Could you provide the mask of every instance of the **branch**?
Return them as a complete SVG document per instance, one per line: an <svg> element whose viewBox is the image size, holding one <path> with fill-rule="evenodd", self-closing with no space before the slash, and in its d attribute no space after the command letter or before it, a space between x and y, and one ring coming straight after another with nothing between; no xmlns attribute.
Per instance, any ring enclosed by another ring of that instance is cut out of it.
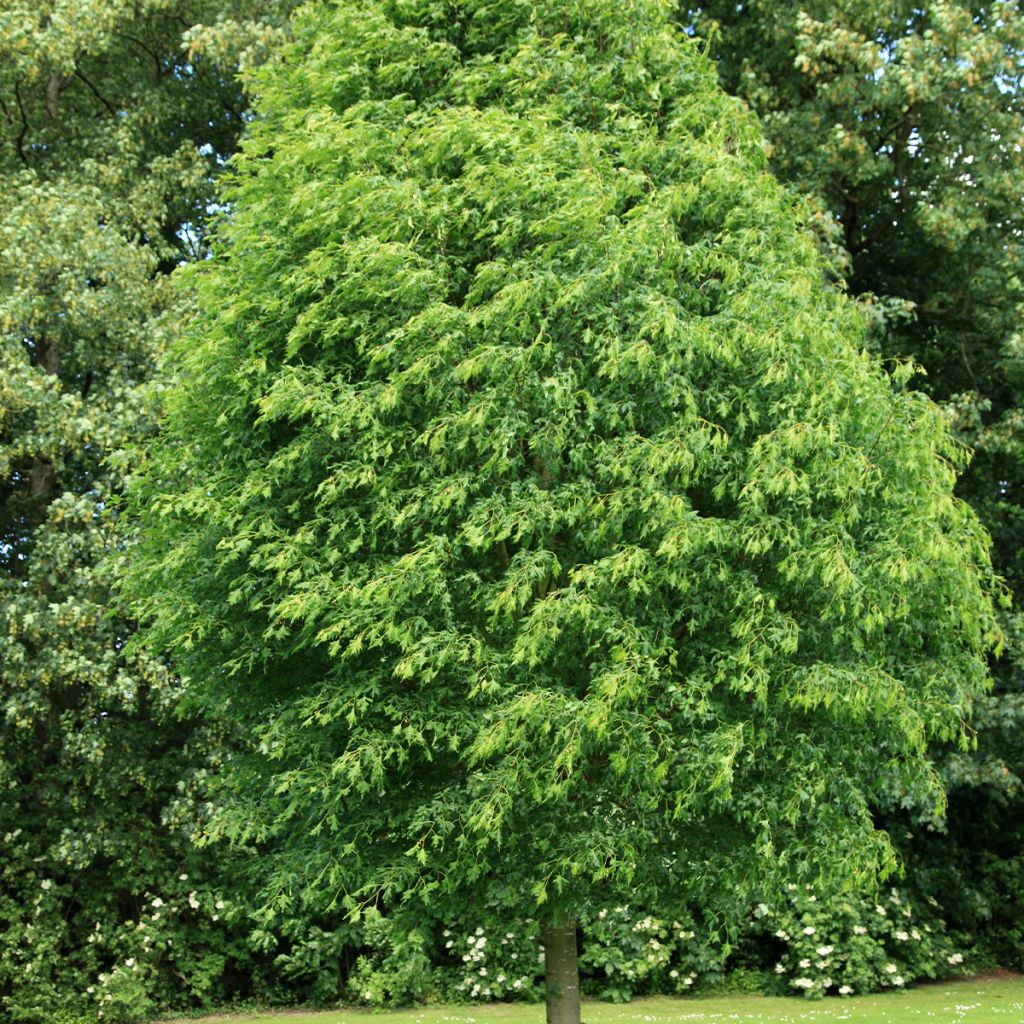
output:
<svg viewBox="0 0 1024 1024"><path fill-rule="evenodd" d="M27 167L29 163L24 150L24 141L28 132L29 126L28 119L24 107L20 92L20 81L15 81L14 88L15 95L22 122L22 128L15 140L15 147L18 155L23 164Z"/></svg>
<svg viewBox="0 0 1024 1024"><path fill-rule="evenodd" d="M103 105L107 109L111 116L116 117L118 112L114 106L102 95L91 81L85 76L81 70L76 67L74 75L82 81L93 94Z"/></svg>

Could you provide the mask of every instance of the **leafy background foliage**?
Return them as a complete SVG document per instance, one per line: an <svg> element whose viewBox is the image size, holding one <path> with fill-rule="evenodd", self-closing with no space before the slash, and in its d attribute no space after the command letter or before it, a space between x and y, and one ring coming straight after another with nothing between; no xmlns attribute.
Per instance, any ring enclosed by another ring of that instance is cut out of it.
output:
<svg viewBox="0 0 1024 1024"><path fill-rule="evenodd" d="M129 539L108 511L121 487L122 471L105 458L153 424L152 398L143 391L181 307L168 286L168 271L196 251L214 190L213 174L243 125L244 98L229 66L200 53L206 35L232 40L234 59L266 42L279 12L265 3L258 12L220 4L56 2L6 3L0 13L0 174L5 199L0 224L0 791L3 884L0 893L0 1015L14 1021L52 1020L55 1013L93 1012L87 987L121 958L158 977L146 987L166 1006L221 998L237 984L228 966L236 944L208 919L173 931L190 939L172 948L170 931L144 951L123 922L138 922L150 897L170 900L186 874L197 892L218 887L227 867L198 855L190 840L198 817L194 781L217 762L223 730L180 717L178 685L157 658L124 650L132 623L111 610L109 594L118 555ZM206 22L210 30L196 29L190 58L182 30ZM133 997L135 1015L154 1004Z"/></svg>

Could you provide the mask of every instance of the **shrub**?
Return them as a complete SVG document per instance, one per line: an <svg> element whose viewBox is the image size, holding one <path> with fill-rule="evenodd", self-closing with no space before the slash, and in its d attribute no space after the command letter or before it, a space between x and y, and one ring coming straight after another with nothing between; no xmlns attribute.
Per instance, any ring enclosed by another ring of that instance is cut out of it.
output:
<svg viewBox="0 0 1024 1024"><path fill-rule="evenodd" d="M953 949L941 919L936 914L921 914L904 894L895 888L876 902L865 898L820 895L812 887L789 886L783 906L774 910L761 903L754 914L779 944L779 957L774 969L782 991L801 992L808 998L819 998L829 993L847 995L887 988L898 988L917 980L949 975L963 962L963 955Z"/></svg>

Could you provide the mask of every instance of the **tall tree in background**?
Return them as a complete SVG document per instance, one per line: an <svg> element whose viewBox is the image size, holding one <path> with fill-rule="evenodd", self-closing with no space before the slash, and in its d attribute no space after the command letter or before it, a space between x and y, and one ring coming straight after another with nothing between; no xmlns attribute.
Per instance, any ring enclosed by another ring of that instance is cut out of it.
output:
<svg viewBox="0 0 1024 1024"><path fill-rule="evenodd" d="M975 456L959 487L993 534L995 567L1009 582L1019 610L1006 614L1007 653L996 666L997 691L978 708L979 748L974 756L943 756L946 779L953 788L948 837L938 836L931 860L939 869L933 886L958 924L974 928L986 921L1000 957L1024 965L1024 935L1012 923L1024 914L1019 855L1024 806L1019 770L1024 757L1024 508L1024 332L1022 328L1022 252L1024 248L1024 16L1017 2L876 3L865 0L735 3L714 1L685 9L682 19L712 41L724 87L747 100L759 115L772 148L772 166L781 177L812 196L823 214L819 222L839 274L873 317L883 355L914 358L929 372L923 385L949 409Z"/></svg>
<svg viewBox="0 0 1024 1024"><path fill-rule="evenodd" d="M174 713L177 691L157 661L123 651L130 625L107 612L111 568L98 567L122 543L106 510L120 488L120 473L104 460L147 427L151 413L141 393L163 345L171 303L166 274L198 251L217 162L230 152L243 122L244 98L235 77L240 56L267 42L280 13L276 3L164 2L126 3L109 0L8 0L0 9L0 402L0 972L0 1016L17 1021L51 1021L55 1011L87 1004L86 983L113 962L117 923L138 917L146 897L199 885L185 825L164 823L205 756L204 739ZM135 972L162 959L164 976L173 986L174 950L153 948Z"/></svg>
<svg viewBox="0 0 1024 1024"><path fill-rule="evenodd" d="M960 452L936 406L893 383L861 348L865 329L854 304L826 284L823 262L765 165L757 124L718 88L713 64L674 29L660 0L465 0L454 13L428 0L354 0L306 7L293 45L261 80L257 125L240 160L218 258L197 267L202 315L178 352L181 381L134 485L146 532L131 582L153 644L172 653L196 699L242 723L260 748L234 765L235 798L217 825L235 838L273 841L273 901L349 908L411 900L446 908L502 885L532 896L544 916L550 1020L578 1021L573 915L606 903L692 898L706 908L741 894L780 892L784 879L866 882L893 863L869 807L891 780L941 803L924 751L927 738L957 738L972 699L984 685L993 625L984 530L952 492Z"/></svg>

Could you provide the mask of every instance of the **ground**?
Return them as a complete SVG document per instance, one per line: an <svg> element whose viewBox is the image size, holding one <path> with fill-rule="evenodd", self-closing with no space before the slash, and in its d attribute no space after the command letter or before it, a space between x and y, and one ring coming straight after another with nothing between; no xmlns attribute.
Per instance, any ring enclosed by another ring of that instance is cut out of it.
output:
<svg viewBox="0 0 1024 1024"><path fill-rule="evenodd" d="M907 991L868 996L812 1002L794 998L783 999L752 996L700 999L654 998L637 1000L624 1006L586 1001L583 1010L584 1024L792 1024L962 1024L1024 1024L1024 977L989 976L960 982L926 985ZM543 1024L544 1005L501 1004L430 1007L384 1013L353 1009L319 1012L297 1011L267 1011L263 1013L200 1018L191 1024L430 1024Z"/></svg>

